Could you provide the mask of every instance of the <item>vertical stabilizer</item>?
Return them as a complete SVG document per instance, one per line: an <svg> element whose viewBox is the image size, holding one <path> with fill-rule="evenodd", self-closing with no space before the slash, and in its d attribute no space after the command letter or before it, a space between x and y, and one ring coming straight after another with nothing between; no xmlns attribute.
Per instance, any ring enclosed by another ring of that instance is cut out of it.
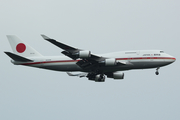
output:
<svg viewBox="0 0 180 120"><path fill-rule="evenodd" d="M18 38L17 36L13 35L7 35L8 40L14 53L21 56L26 57L34 57L43 56L33 48L29 46L29 45Z"/></svg>

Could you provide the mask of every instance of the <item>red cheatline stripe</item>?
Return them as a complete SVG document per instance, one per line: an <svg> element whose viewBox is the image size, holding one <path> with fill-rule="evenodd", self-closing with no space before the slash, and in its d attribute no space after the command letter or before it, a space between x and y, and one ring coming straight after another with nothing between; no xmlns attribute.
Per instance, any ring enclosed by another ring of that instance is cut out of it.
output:
<svg viewBox="0 0 180 120"><path fill-rule="evenodd" d="M169 59L176 60L176 58L170 57L137 57L135 58L116 58L116 60L140 60L145 59L143 60L152 59ZM51 63L64 63L73 62L77 62L80 60L61 60L57 61L48 61L38 62L24 63L21 65L29 65L38 64Z"/></svg>
<svg viewBox="0 0 180 120"><path fill-rule="evenodd" d="M130 60L143 59L170 59L177 60L175 58L171 57L137 57L135 58L116 58L116 60Z"/></svg>
<svg viewBox="0 0 180 120"><path fill-rule="evenodd" d="M25 63L21 64L24 65L31 65L36 64L49 63L59 63L63 62L61 63L67 62L65 63L70 62L78 62L80 60L61 60L59 61L45 61L39 62Z"/></svg>

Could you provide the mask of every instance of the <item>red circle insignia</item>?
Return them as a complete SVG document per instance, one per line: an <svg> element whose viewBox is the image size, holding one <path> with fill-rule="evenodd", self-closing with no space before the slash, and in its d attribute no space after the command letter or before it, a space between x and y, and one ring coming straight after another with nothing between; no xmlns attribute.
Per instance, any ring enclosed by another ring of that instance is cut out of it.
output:
<svg viewBox="0 0 180 120"><path fill-rule="evenodd" d="M19 43L16 47L17 52L22 53L26 50L26 48L25 44L21 43Z"/></svg>

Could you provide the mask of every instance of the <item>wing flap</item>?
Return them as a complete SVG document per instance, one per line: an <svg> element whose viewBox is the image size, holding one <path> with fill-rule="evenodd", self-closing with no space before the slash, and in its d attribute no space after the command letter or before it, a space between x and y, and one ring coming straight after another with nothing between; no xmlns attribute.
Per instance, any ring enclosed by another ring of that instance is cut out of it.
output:
<svg viewBox="0 0 180 120"><path fill-rule="evenodd" d="M73 74L69 72L66 73L70 76L72 76L85 77L89 74L87 73L83 73Z"/></svg>

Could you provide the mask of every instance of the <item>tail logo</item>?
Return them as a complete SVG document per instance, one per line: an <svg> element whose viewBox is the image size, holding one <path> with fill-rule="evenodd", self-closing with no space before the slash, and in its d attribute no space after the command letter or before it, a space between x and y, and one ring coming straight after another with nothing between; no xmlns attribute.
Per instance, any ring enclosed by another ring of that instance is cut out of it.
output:
<svg viewBox="0 0 180 120"><path fill-rule="evenodd" d="M16 47L17 52L22 53L26 50L26 48L25 44L21 43L19 43Z"/></svg>

